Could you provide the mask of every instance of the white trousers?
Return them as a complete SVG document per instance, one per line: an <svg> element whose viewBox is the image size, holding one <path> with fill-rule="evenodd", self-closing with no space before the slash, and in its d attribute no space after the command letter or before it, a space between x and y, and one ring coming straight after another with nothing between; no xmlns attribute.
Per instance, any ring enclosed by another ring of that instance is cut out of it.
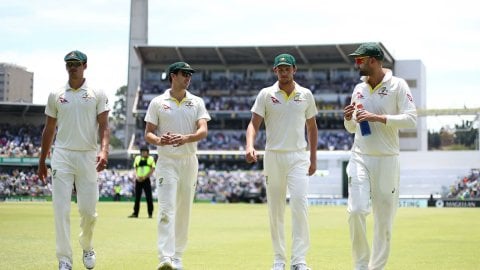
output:
<svg viewBox="0 0 480 270"><path fill-rule="evenodd" d="M389 257L393 222L398 207L399 189L399 160L398 156L386 156L380 157L361 155L356 153L352 153L347 167L347 171L349 182L349 189L348 206L350 233L354 269L380 270L384 268ZM370 212L370 202L373 212L374 227L373 234L373 241L371 255L367 238L366 227L366 217Z"/></svg>
<svg viewBox="0 0 480 270"><path fill-rule="evenodd" d="M186 248L187 243L191 209L195 193L198 171L198 160L196 155L184 157L174 157L158 156L155 173L157 181L158 201L158 255L160 260L164 257L181 258Z"/></svg>
<svg viewBox="0 0 480 270"><path fill-rule="evenodd" d="M98 182L97 183L98 175L96 171L96 151L73 151L61 149L56 149L53 153L51 164L52 168L52 197L54 212L56 239L56 255L59 260L68 260L72 263L72 249L70 239L70 218L72 189L75 183L78 208L80 215L81 223L80 221L81 232L79 236L79 241L83 250L89 250L93 248L92 236L97 217L96 206L99 197Z"/></svg>
<svg viewBox="0 0 480 270"><path fill-rule="evenodd" d="M284 221L286 200L287 186L290 197L290 201L292 229L292 247L291 264L306 263L306 256L310 243L309 237L308 210L307 191L309 178L308 175L308 169L310 165L309 157L309 153L304 151L294 152L286 152L266 151L264 158L264 167L266 178L266 186L267 200L270 222L271 237L274 254L274 263L286 263L285 238L285 228Z"/></svg>

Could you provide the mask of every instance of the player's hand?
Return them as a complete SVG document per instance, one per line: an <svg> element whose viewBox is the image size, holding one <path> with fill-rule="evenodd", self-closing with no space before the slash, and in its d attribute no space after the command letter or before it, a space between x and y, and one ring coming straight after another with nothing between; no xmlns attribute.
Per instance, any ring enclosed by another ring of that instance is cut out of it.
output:
<svg viewBox="0 0 480 270"><path fill-rule="evenodd" d="M360 122L367 121L375 121L375 117L376 115L363 109L359 110L357 110L356 117L356 121L360 123Z"/></svg>
<svg viewBox="0 0 480 270"><path fill-rule="evenodd" d="M312 176L316 171L316 164L312 163L311 163L308 170L308 176Z"/></svg>
<svg viewBox="0 0 480 270"><path fill-rule="evenodd" d="M251 149L247 149L246 154L246 162L249 163L253 163L257 162L257 154L255 149L253 148L249 148Z"/></svg>
<svg viewBox="0 0 480 270"><path fill-rule="evenodd" d="M344 119L348 121L350 121L352 118L353 114L355 110L355 102L354 102L350 104L346 106L345 105L344 112Z"/></svg>
<svg viewBox="0 0 480 270"><path fill-rule="evenodd" d="M171 143L173 146L174 147L178 147L184 145L187 141L188 137L186 135L178 134L173 134L171 139Z"/></svg>
<svg viewBox="0 0 480 270"><path fill-rule="evenodd" d="M38 175L40 180L45 184L46 184L46 179L48 175L48 169L45 163L45 161L40 161L39 164L37 174Z"/></svg>
<svg viewBox="0 0 480 270"><path fill-rule="evenodd" d="M97 172L99 172L105 169L107 169L106 168L108 164L108 153L104 151L100 151L97 155L96 160L96 168Z"/></svg>
<svg viewBox="0 0 480 270"><path fill-rule="evenodd" d="M172 143L172 134L169 132L167 132L163 134L160 138L160 146L165 145L171 145Z"/></svg>

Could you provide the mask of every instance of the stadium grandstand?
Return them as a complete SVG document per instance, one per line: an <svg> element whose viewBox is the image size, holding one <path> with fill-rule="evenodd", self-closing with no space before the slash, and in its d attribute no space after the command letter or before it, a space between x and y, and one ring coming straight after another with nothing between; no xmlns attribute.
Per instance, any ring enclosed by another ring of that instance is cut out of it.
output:
<svg viewBox="0 0 480 270"><path fill-rule="evenodd" d="M276 79L271 68L272 63L265 59L273 59L279 52L287 52L299 57L296 81L312 90L320 113L316 121L320 129L319 142L319 150L348 150L353 139L343 130L343 108L350 101L351 90L358 79L349 59L342 58L335 46L321 45L311 46L254 47L137 47L136 50L142 64L140 84L136 90L132 111L136 121L136 131L130 145L134 148L143 138L137 138L143 131L143 119L147 107L151 99L160 94L169 87L168 83L161 80L166 66L175 61L187 61L198 70L193 75L189 91L204 98L207 108L212 115L212 120L209 124L210 134L206 141L200 143L200 150L243 150L245 130L250 119L250 109L259 90L274 83ZM260 136L258 142L264 142L264 136ZM347 45L354 48L357 44ZM264 145L257 145L261 150ZM391 66L392 61L386 65Z"/></svg>
<svg viewBox="0 0 480 270"><path fill-rule="evenodd" d="M323 177L323 181L313 181L310 190L312 196L327 196L346 197L346 191L341 179L346 181L346 177L342 172L348 158L348 152L353 142L353 135L346 132L343 125L343 107L350 102L352 89L359 79L348 54L361 44L353 44L272 46L196 47L134 46L134 56L140 68L130 69L129 82L139 81L137 85L129 85L129 94L134 100L131 104L131 113L135 124L128 141L129 154L138 153L138 146L144 142L144 118L149 101L169 87L169 82L164 80L166 66L177 61L186 61L196 69L188 91L203 97L212 119L209 123L209 133L207 138L199 143L199 158L202 168L207 171L262 170L262 163L251 165L244 162L245 132L251 116L250 109L259 90L274 83L276 78L272 70L272 58L281 53L290 53L296 57L298 69L295 78L298 83L310 89L314 95L319 113L316 120L319 131L318 145L319 155L319 169L326 173L320 173ZM416 130L404 130L401 135L401 143L403 150L419 150L426 147L426 136L421 136L420 128L426 128L424 123ZM424 100L423 73L410 75L414 97L419 100ZM385 66L396 71L396 60L380 42L385 54ZM265 134L262 130L256 141L256 149L264 150ZM408 69L423 70L420 61L407 64ZM131 78L136 71L138 78ZM339 151L335 154L329 153L333 151ZM153 146L152 153L156 153Z"/></svg>
<svg viewBox="0 0 480 270"><path fill-rule="evenodd" d="M185 61L198 71L193 75L189 91L202 97L212 118L209 124L208 137L198 143L200 167L196 198L201 200L263 202L265 193L262 172L263 162L247 164L244 157L245 131L251 116L250 109L259 90L274 83L276 79L272 70L272 59L280 53L290 53L296 57L298 69L295 79L298 83L310 89L314 95L319 113L316 120L319 129L317 165L317 172L310 180L309 197L315 199L345 199L347 195L347 179L345 170L354 136L345 132L343 125L343 107L350 102L350 95L359 78L348 55L358 47L360 43L338 44L259 46L201 46L148 46L147 41L147 7L141 4L147 1L132 1L128 82L126 99L127 111L125 130L114 130L115 135L122 136L126 148L111 150L109 158L109 168L99 175L101 198L113 198L115 186L122 186L122 197L131 198L134 186L134 177L131 165L133 156L139 153L138 146L144 143L144 118L149 101L169 87L164 72L169 63ZM406 79L412 91L419 113L418 128L411 130L400 130L402 177L400 195L405 198L428 198L433 192L452 198L460 197L478 198L478 169L480 165L480 156L477 151L428 151L426 116L445 115L476 115L479 122L480 109L458 109L430 110L426 108L425 68L420 60L396 60L383 44L379 43L385 54L385 67L392 69L395 74ZM45 185L39 181L36 172L45 105L0 102L0 200L13 196L25 196L40 197L50 195L50 184ZM262 130L255 143L258 150L264 149L265 134ZM155 155L156 150L153 146L151 153ZM155 185L153 180L153 192L155 197Z"/></svg>

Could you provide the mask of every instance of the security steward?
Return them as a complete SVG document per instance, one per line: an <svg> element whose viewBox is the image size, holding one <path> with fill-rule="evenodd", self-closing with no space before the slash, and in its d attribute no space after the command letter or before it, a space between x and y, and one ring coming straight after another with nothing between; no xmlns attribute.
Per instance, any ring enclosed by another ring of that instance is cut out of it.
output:
<svg viewBox="0 0 480 270"><path fill-rule="evenodd" d="M142 146L140 149L140 155L135 157L133 165L135 169L136 178L135 185L135 202L133 212L128 218L138 218L138 215L140 207L140 202L142 194L144 190L147 203L148 216L152 219L153 208L152 191L150 178L153 173L155 169L155 161L153 157L149 155L149 150L148 146Z"/></svg>

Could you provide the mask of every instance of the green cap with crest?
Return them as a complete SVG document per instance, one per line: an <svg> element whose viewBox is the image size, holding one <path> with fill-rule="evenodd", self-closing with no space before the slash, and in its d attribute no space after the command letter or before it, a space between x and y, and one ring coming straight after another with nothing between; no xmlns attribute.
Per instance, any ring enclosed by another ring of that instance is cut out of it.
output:
<svg viewBox="0 0 480 270"><path fill-rule="evenodd" d="M64 61L74 61L87 62L87 56L83 52L76 50L70 52L64 57Z"/></svg>
<svg viewBox="0 0 480 270"><path fill-rule="evenodd" d="M284 53L275 57L274 64L274 68L280 66L278 65L282 65L295 66L296 64L295 58L292 55Z"/></svg>

